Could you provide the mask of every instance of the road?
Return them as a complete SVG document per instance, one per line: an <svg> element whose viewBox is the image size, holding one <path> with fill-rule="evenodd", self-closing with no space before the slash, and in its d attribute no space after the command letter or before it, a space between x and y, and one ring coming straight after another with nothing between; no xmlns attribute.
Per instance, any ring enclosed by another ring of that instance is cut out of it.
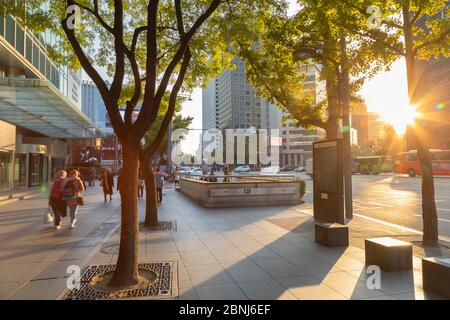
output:
<svg viewBox="0 0 450 320"><path fill-rule="evenodd" d="M353 175L353 195L354 213L358 215L398 225L420 231L422 230L421 199L421 177L412 177L389 174L376 176L364 175ZM439 235L445 237L450 238L450 177L435 177L435 196L439 222ZM312 180L307 177L307 192L306 201L312 202Z"/></svg>

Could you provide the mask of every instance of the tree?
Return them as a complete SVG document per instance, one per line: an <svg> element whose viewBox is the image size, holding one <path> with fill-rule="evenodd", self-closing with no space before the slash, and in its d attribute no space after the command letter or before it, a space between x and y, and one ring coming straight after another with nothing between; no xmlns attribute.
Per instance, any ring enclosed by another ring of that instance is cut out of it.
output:
<svg viewBox="0 0 450 320"><path fill-rule="evenodd" d="M403 136L399 136L396 132L392 125L386 124L384 126L382 135L379 142L378 149L376 152L377 155L386 156L390 156L392 157L401 152L405 152L404 140Z"/></svg>
<svg viewBox="0 0 450 320"><path fill-rule="evenodd" d="M411 106L417 105L420 109L420 100L416 91L419 78L417 61L441 56L446 57L450 56L450 31L449 8L447 0L391 0L387 1L343 0L345 4L353 9L353 16L370 18L366 8L375 5L379 10L378 20L380 27L368 30L363 28L356 28L342 21L341 25L354 34L370 40L375 44L386 48L390 54L404 58L406 62L408 94ZM417 148L419 161L421 165L422 179L422 206L423 228L423 245L428 246L438 246L438 223L435 199L434 181L431 157L425 130L418 120L415 127L408 131L413 135Z"/></svg>
<svg viewBox="0 0 450 320"><path fill-rule="evenodd" d="M1 9L5 12L11 13L30 26L42 26L40 30L49 30L60 36L60 52L55 51L55 56L69 60L74 65L79 64L98 87L115 131L123 147L123 170L121 194L121 235L119 255L115 271L109 284L112 288L125 288L139 283L138 266L138 219L137 196L138 158L141 139L156 120L164 95L171 90L169 86L172 82L182 82L182 75L189 65L191 54L189 46L195 39L196 34L215 13L221 3L221 0L183 2L183 7L180 0L168 1L125 1L117 0L105 2L81 0L51 1L41 0L18 4L8 4ZM123 90L125 85L132 88L132 96L127 99L124 120L119 111L119 103L128 90ZM113 82L108 86L97 70L97 66L106 66ZM137 121L132 122L132 114L138 102L143 103ZM164 121L173 117L173 111L169 108L164 117Z"/></svg>
<svg viewBox="0 0 450 320"><path fill-rule="evenodd" d="M357 93L364 81L372 76L384 66L381 60L387 58L369 46L367 41L356 38L333 21L336 16L345 19L348 15L346 8L333 1L314 1L305 0L300 3L300 11L293 17L269 14L264 17L264 30L257 36L258 46L253 45L254 39L242 37L236 40L240 49L239 53L248 63L248 72L250 79L260 94L289 113L296 124L305 128L318 127L325 130L329 139L337 138L339 120L342 116L343 106L360 100ZM305 83L312 68L317 68L321 80L325 81L325 90L316 96L317 87ZM325 98L319 98L323 93Z"/></svg>
<svg viewBox="0 0 450 320"><path fill-rule="evenodd" d="M158 217L157 194L155 179L153 169L152 158L156 152L163 153L167 150L170 134L167 130L164 137L161 141L160 139L159 147L151 149L148 147L152 146L154 141L156 141L159 133L159 129L162 125L163 120L163 116L159 115L155 121L155 125L158 129L149 130L144 137L145 141L145 144L142 149L140 155L140 167L142 171L145 183L146 201L146 209L144 225L147 227L156 226L158 223ZM177 113L173 120L173 129L175 130L181 128L188 128L194 118L188 117L183 117ZM177 104L176 110L179 111L182 105Z"/></svg>

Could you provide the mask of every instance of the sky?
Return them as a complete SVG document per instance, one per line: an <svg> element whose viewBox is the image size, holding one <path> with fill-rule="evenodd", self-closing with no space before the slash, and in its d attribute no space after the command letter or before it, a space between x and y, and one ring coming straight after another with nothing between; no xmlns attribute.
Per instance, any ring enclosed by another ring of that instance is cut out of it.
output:
<svg viewBox="0 0 450 320"><path fill-rule="evenodd" d="M385 72L381 72L371 79L367 81L361 89L360 94L365 101L369 112L370 111L379 113L383 120L393 125L398 134L403 134L407 123L413 120L415 115L413 108L408 105L408 101L406 75L406 68L404 59L403 58L393 63L389 71ZM191 94L192 100L184 102L181 112L182 116L189 116L193 117L193 121L190 127L192 129L202 129L202 88L197 88ZM295 0L290 0L289 15L294 14L298 8L298 6ZM191 145L194 151L198 141L198 137L192 137L187 140L185 145ZM393 112L394 108L397 111Z"/></svg>
<svg viewBox="0 0 450 320"><path fill-rule="evenodd" d="M379 113L383 120L394 125L397 132L401 134L404 132L406 125L414 115L412 108L408 104L408 100L406 76L406 68L404 59L402 58L392 64L391 69L387 72L381 72L373 78L366 82L360 92L360 94L367 104L368 111ZM192 101L184 103L181 113L185 116L193 116L194 120L190 128L202 128L202 100L201 87L193 91ZM295 0L291 0L288 13L292 16L298 9L298 5ZM393 112L394 107L397 112Z"/></svg>

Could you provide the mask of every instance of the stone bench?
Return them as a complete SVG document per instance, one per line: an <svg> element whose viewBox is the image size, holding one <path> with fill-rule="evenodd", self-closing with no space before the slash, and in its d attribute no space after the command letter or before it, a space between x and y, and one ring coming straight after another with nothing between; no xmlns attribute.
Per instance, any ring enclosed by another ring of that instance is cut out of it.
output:
<svg viewBox="0 0 450 320"><path fill-rule="evenodd" d="M348 246L349 244L349 234L348 227L344 225L335 223L331 224L327 223L320 223L316 222L315 227L315 241L323 245L331 247Z"/></svg>
<svg viewBox="0 0 450 320"><path fill-rule="evenodd" d="M422 268L423 286L424 290L427 290L442 296L447 299L450 299L450 256L446 257L422 258Z"/></svg>
<svg viewBox="0 0 450 320"><path fill-rule="evenodd" d="M391 272L395 271L410 270L413 268L412 257L412 244L407 242L387 237L380 238L371 238L365 240L365 259L366 265L375 265L379 266L381 270Z"/></svg>

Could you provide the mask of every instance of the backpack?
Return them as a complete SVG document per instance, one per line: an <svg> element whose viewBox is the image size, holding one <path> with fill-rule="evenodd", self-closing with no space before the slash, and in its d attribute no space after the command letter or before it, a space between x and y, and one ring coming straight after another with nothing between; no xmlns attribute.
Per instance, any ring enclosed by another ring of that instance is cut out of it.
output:
<svg viewBox="0 0 450 320"><path fill-rule="evenodd" d="M65 185L63 189L62 190L62 199L65 200L72 200L77 198L77 193L75 189L75 180L69 180Z"/></svg>
<svg viewBox="0 0 450 320"><path fill-rule="evenodd" d="M53 183L50 194L52 199L58 199L62 197L62 193L61 186L62 181L58 181Z"/></svg>

